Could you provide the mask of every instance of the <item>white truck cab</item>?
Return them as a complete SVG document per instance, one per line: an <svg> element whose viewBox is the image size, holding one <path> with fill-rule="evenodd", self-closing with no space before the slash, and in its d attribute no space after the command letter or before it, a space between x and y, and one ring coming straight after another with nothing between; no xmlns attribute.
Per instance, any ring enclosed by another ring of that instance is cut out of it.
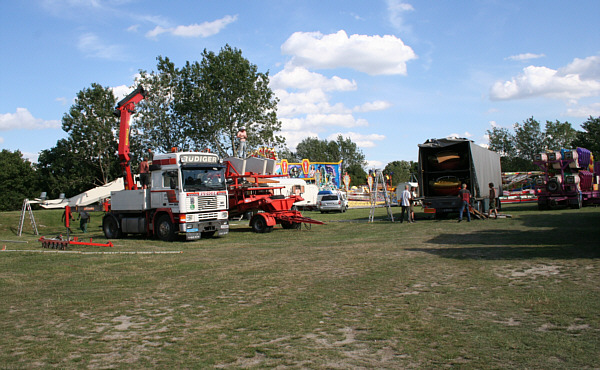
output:
<svg viewBox="0 0 600 370"><path fill-rule="evenodd" d="M184 234L187 240L191 240L227 234L229 230L228 215L228 196L223 165L216 154L193 152L178 152L156 155L150 165L151 177L150 185L147 189L125 190L111 193L111 211L104 217L103 228L107 238L119 238L128 233L154 235L165 241L174 240L177 234Z"/></svg>

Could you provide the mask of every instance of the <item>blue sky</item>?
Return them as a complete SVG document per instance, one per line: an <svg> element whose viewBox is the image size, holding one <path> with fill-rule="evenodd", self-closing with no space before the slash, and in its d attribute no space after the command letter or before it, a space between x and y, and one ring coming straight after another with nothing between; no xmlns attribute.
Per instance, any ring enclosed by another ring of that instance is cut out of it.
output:
<svg viewBox="0 0 600 370"><path fill-rule="evenodd" d="M508 128L532 116L544 125L546 120L569 121L577 129L590 116L600 116L600 33L597 29L600 1L459 1L334 1L259 1L28 0L0 2L0 113L0 149L21 150L27 158L35 160L40 150L52 148L64 134L60 121L70 107L77 92L95 82L113 89L121 97L129 91L139 70L155 70L157 55L167 56L178 66L200 59L203 49L218 52L226 43L239 49L262 72L270 71L271 87L280 99L278 115L290 149L307 136L333 140L339 133L357 143L372 167L381 168L393 160L417 160L417 145L430 138L461 136L486 145L485 131L494 125Z"/></svg>

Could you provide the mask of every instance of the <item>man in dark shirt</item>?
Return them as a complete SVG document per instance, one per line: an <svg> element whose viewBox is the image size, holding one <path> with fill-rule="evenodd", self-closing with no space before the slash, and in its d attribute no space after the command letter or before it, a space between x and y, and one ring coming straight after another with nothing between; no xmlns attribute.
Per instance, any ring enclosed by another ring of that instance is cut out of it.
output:
<svg viewBox="0 0 600 370"><path fill-rule="evenodd" d="M143 189L145 189L148 187L150 178L149 169L148 158L146 157L145 156L142 162L141 161L139 166L140 180Z"/></svg>
<svg viewBox="0 0 600 370"><path fill-rule="evenodd" d="M462 189L459 191L459 195L458 195L461 200L461 207L459 213L459 218L458 222L461 222L463 217L463 212L466 207L467 211L467 221L470 222L471 220L469 208L469 204L471 195L470 191L467 189L467 185L463 183L462 185Z"/></svg>

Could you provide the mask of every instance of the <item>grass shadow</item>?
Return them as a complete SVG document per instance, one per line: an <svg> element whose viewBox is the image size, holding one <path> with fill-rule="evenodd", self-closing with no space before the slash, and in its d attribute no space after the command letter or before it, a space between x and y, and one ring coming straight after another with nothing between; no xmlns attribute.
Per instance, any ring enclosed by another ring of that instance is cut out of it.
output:
<svg viewBox="0 0 600 370"><path fill-rule="evenodd" d="M445 233L437 235L427 241L429 244L443 245L445 248L416 248L408 250L425 252L447 258L464 259L487 259L491 260L506 259L554 258L561 259L592 258L600 258L600 240L598 229L600 222L600 213L563 212L555 213L524 214L519 217L520 224L527 229L486 229L466 234L458 233Z"/></svg>

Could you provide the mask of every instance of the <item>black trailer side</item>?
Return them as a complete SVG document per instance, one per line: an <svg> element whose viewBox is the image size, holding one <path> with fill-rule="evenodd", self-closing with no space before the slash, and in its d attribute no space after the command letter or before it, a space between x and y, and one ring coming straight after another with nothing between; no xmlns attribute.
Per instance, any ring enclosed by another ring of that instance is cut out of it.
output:
<svg viewBox="0 0 600 370"><path fill-rule="evenodd" d="M479 146L470 140L462 138L429 139L424 143L419 145L419 156L418 160L419 170L419 191L426 211L440 215L458 211L461 203L457 195L462 183L466 184L473 197L473 205L482 211L484 201L489 195L488 183L493 183L499 197L502 191L500 157L497 153Z"/></svg>

